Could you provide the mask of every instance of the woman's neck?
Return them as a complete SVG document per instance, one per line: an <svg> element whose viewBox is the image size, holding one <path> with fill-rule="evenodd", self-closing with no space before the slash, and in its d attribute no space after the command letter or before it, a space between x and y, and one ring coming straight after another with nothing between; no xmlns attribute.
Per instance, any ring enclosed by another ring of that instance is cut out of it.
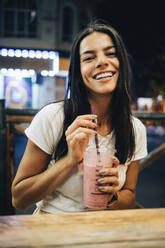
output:
<svg viewBox="0 0 165 248"><path fill-rule="evenodd" d="M98 100L98 98L90 99L89 100L92 110L93 114L96 114L98 118L97 117L98 124L99 126L104 125L107 123L109 123L109 110L110 102L110 98L102 97L101 96Z"/></svg>

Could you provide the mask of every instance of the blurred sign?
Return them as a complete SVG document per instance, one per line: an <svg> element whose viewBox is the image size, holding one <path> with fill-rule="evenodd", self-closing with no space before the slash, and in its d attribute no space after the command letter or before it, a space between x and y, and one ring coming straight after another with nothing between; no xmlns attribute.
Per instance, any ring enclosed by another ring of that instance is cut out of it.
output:
<svg viewBox="0 0 165 248"><path fill-rule="evenodd" d="M141 97L137 99L138 109L138 110L143 111L151 111L152 107L152 104L153 100L154 99L150 98Z"/></svg>
<svg viewBox="0 0 165 248"><path fill-rule="evenodd" d="M32 87L31 78L24 78L8 77L4 77L4 96L6 100L6 107L13 108L30 108L32 104Z"/></svg>

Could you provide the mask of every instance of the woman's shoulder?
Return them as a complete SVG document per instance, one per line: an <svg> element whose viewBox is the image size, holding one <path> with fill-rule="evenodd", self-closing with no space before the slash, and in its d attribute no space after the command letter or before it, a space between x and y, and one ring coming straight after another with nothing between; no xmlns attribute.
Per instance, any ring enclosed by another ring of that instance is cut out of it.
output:
<svg viewBox="0 0 165 248"><path fill-rule="evenodd" d="M53 102L46 105L42 107L39 111L40 112L54 112L52 113L57 112L58 112L62 110L63 110L64 102L65 101L60 101L56 102Z"/></svg>
<svg viewBox="0 0 165 248"><path fill-rule="evenodd" d="M132 116L132 121L134 130L135 136L146 135L146 127L141 120L134 116Z"/></svg>
<svg viewBox="0 0 165 248"><path fill-rule="evenodd" d="M55 145L60 137L62 131L63 117L64 117L63 110L63 102L54 102L56 103L51 103L44 106L34 117L28 128L25 131L25 133L30 140L31 140L39 147L44 151L49 154L52 154L54 150L55 146Z"/></svg>
<svg viewBox="0 0 165 248"><path fill-rule="evenodd" d="M134 129L135 143L135 148L133 160L138 160L144 158L147 154L147 134L145 125L143 124L141 120L136 117L133 116L132 119Z"/></svg>
<svg viewBox="0 0 165 248"><path fill-rule="evenodd" d="M141 120L134 116L132 116L132 122L134 127L139 128L137 127L141 128L144 128L145 126L142 122Z"/></svg>
<svg viewBox="0 0 165 248"><path fill-rule="evenodd" d="M60 102L56 102L50 103L41 108L38 112L37 115L40 116L44 117L45 116L49 118L50 119L51 119L58 115L63 115L63 111L64 101L58 101Z"/></svg>

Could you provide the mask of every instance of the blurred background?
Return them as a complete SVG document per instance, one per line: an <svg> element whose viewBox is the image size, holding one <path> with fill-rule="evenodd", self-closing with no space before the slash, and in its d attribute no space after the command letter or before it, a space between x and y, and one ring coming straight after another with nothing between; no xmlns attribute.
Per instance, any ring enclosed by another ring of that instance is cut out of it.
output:
<svg viewBox="0 0 165 248"><path fill-rule="evenodd" d="M148 149L149 153L154 151L165 143L165 34L164 30L165 24L163 1L149 2L151 1L96 0L0 0L0 185L0 214L27 214L33 212L33 207L24 212L16 211L11 204L11 195L10 188L26 145L27 140L24 134L24 130L29 124L36 112L47 103L64 99L68 73L70 52L72 42L75 35L91 21L97 19L102 19L116 28L122 37L127 47L130 57L133 74L131 83L132 93L132 110L144 123L147 129L148 145ZM165 164L164 147L158 153L158 159L150 162L150 166L144 169L139 175L139 179L137 187L137 201L144 207L150 208L155 207L165 207L165 184L164 180L165 172Z"/></svg>

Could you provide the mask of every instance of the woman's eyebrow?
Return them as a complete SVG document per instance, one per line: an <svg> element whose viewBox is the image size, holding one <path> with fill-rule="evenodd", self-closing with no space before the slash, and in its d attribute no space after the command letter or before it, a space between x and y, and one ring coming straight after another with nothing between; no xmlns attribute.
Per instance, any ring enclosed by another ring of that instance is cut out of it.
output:
<svg viewBox="0 0 165 248"><path fill-rule="evenodd" d="M95 50L87 50L83 52L79 55L81 56L87 54L94 54L95 52Z"/></svg>
<svg viewBox="0 0 165 248"><path fill-rule="evenodd" d="M87 54L93 54L97 51L93 50L87 50L83 52L79 55L81 56ZM103 49L105 51L109 50L113 48L115 48L115 47L113 44L112 46L108 46Z"/></svg>
<svg viewBox="0 0 165 248"><path fill-rule="evenodd" d="M109 50L113 48L115 48L115 46L113 45L111 46L106 47L102 50L106 51Z"/></svg>

